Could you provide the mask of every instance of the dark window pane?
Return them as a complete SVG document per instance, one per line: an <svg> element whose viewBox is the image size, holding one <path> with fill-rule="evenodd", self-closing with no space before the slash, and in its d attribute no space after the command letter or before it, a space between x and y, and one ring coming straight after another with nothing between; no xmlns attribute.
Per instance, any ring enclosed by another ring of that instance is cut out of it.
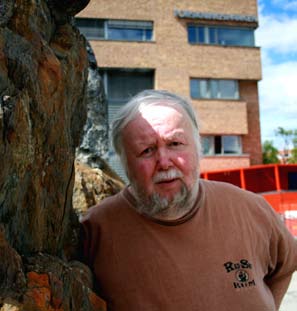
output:
<svg viewBox="0 0 297 311"><path fill-rule="evenodd" d="M192 98L199 98L202 96L200 95L199 80L197 79L191 79L190 82L190 93Z"/></svg>
<svg viewBox="0 0 297 311"><path fill-rule="evenodd" d="M214 137L210 136L202 136L201 139L202 147L202 151L204 155L209 155L213 154L213 143Z"/></svg>
<svg viewBox="0 0 297 311"><path fill-rule="evenodd" d="M254 46L255 42L254 41L254 32L253 30L245 29L241 29L243 30L239 30L238 45L245 46Z"/></svg>
<svg viewBox="0 0 297 311"><path fill-rule="evenodd" d="M153 24L152 22L140 21L113 20L107 21L108 35L107 39L114 40L137 41L150 41L152 38L152 30Z"/></svg>
<svg viewBox="0 0 297 311"><path fill-rule="evenodd" d="M109 28L108 31L108 39L115 40L137 41L142 41L144 37L144 31L140 29L127 29Z"/></svg>
<svg viewBox="0 0 297 311"><path fill-rule="evenodd" d="M209 85L209 80L201 79L199 79L199 83L200 95L201 98L209 98L211 97Z"/></svg>
<svg viewBox="0 0 297 311"><path fill-rule="evenodd" d="M198 42L200 43L204 43L206 42L205 35L205 27L198 27L198 31L199 37Z"/></svg>
<svg viewBox="0 0 297 311"><path fill-rule="evenodd" d="M215 28L208 28L209 34L209 39L208 43L211 44L217 44L217 29Z"/></svg>
<svg viewBox="0 0 297 311"><path fill-rule="evenodd" d="M245 29L238 29L224 28L220 28L222 29L218 29L219 43L220 44L225 45L246 46L252 46L254 45L253 34L253 30Z"/></svg>
<svg viewBox="0 0 297 311"><path fill-rule="evenodd" d="M219 82L219 90L218 97L224 99L238 99L238 85L237 81L233 80L218 80Z"/></svg>
<svg viewBox="0 0 297 311"><path fill-rule="evenodd" d="M218 91L219 93L218 88L218 81L216 80L210 80L210 97L213 98L218 98L219 96Z"/></svg>
<svg viewBox="0 0 297 311"><path fill-rule="evenodd" d="M207 26L189 25L188 28L188 41L191 43L195 43L218 44L223 45L242 46L254 46L254 29L250 28L220 27L211 26Z"/></svg>
<svg viewBox="0 0 297 311"><path fill-rule="evenodd" d="M239 154L240 152L240 137L238 136L224 136L222 137L223 143L223 153L226 154Z"/></svg>
<svg viewBox="0 0 297 311"><path fill-rule="evenodd" d="M197 42L196 33L196 26L188 26L188 42L191 43L195 43Z"/></svg>
<svg viewBox="0 0 297 311"><path fill-rule="evenodd" d="M234 45L234 42L236 42L236 39L233 34L234 32L232 30L228 29L218 29L218 43L222 45L226 45L230 44Z"/></svg>
<svg viewBox="0 0 297 311"><path fill-rule="evenodd" d="M190 93L192 98L203 98L208 99L206 98L217 99L238 99L239 97L238 84L238 80L231 80L209 79L190 79Z"/></svg>
<svg viewBox="0 0 297 311"><path fill-rule="evenodd" d="M108 19L107 24L109 28L130 29L151 29L153 28L153 24L152 22L144 21L138 21L120 20L109 20Z"/></svg>
<svg viewBox="0 0 297 311"><path fill-rule="evenodd" d="M131 97L135 95L139 92L145 89L153 89L153 72L122 71L116 71L110 70L112 71L106 71L107 77L107 92L108 102L112 104L112 103L127 102Z"/></svg>
<svg viewBox="0 0 297 311"><path fill-rule="evenodd" d="M146 41L151 41L152 39L152 33L153 35L152 29L146 29L145 32L145 37Z"/></svg>
<svg viewBox="0 0 297 311"><path fill-rule="evenodd" d="M205 79L191 79L190 82L190 93L192 98L208 98L210 97L209 86L209 81Z"/></svg>
<svg viewBox="0 0 297 311"><path fill-rule="evenodd" d="M214 154L218 155L225 154L241 154L241 138L242 137L238 136L233 135L235 136L203 136L201 137L202 149L204 155L210 155Z"/></svg>
<svg viewBox="0 0 297 311"><path fill-rule="evenodd" d="M86 18L76 18L75 22L81 33L88 39L108 39L115 40L138 41L151 41L153 33L153 23L145 21L137 21L115 20L109 20ZM108 31L105 34L105 28Z"/></svg>
<svg viewBox="0 0 297 311"><path fill-rule="evenodd" d="M222 149L221 136L216 136L214 138L215 142L214 145L215 143L214 149L215 147L215 154L220 154L222 153Z"/></svg>
<svg viewBox="0 0 297 311"><path fill-rule="evenodd" d="M75 21L76 26L78 27L81 33L82 34L88 39L103 39L104 37L104 20L88 18L76 18Z"/></svg>

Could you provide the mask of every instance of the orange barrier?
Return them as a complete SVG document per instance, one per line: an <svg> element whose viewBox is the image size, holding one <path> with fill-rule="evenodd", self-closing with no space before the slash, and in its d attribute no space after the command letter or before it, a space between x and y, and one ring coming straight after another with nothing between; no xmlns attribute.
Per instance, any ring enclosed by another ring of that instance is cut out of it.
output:
<svg viewBox="0 0 297 311"><path fill-rule="evenodd" d="M291 233L296 237L297 237L297 192L278 192L274 193L266 193L262 194L262 195L271 205L282 217L282 218L286 224Z"/></svg>

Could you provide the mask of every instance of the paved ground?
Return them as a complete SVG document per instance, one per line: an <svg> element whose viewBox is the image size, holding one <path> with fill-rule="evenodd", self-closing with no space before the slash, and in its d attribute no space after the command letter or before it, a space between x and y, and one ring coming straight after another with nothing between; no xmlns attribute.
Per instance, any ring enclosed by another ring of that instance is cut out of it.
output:
<svg viewBox="0 0 297 311"><path fill-rule="evenodd" d="M294 273L294 274L288 290L285 296L281 306L280 309L280 311L296 311L297 309L297 272Z"/></svg>

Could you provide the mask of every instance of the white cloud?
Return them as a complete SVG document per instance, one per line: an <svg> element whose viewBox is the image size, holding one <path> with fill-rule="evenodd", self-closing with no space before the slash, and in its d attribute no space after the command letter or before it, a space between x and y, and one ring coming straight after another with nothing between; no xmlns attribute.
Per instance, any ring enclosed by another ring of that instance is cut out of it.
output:
<svg viewBox="0 0 297 311"><path fill-rule="evenodd" d="M284 54L285 53L297 53L297 18L291 18L287 16L277 16L269 15L271 16L263 15L260 11L260 26L256 32L256 40L257 44L267 49L272 49L276 52Z"/></svg>
<svg viewBox="0 0 297 311"><path fill-rule="evenodd" d="M287 107L292 107L293 103L296 105L297 95L296 93L297 73L297 61L293 62L287 62L279 64L273 65L269 65L263 68L263 72L262 91L262 95L272 100L276 101L280 103L287 103ZM293 109L297 109L297 105L296 108ZM297 126L297 120L296 123Z"/></svg>
<svg viewBox="0 0 297 311"><path fill-rule="evenodd" d="M259 85L261 120L262 141L267 140L273 140L277 147L282 148L282 142L280 138L275 136L275 131L278 127L282 127L286 129L297 129L297 123L297 31L297 17L293 15L276 14L273 10L270 14L263 15L264 2L260 0L259 14L260 26L256 33L256 43L261 47L262 61L263 78ZM273 3L281 6L282 8L297 7L297 1L287 1L273 0Z"/></svg>
<svg viewBox="0 0 297 311"><path fill-rule="evenodd" d="M263 67L263 79L259 84L259 85L261 120L262 140L270 139L274 139L275 130L280 126L289 129L297 129L297 89L296 85L297 77L297 61L273 65L273 64Z"/></svg>

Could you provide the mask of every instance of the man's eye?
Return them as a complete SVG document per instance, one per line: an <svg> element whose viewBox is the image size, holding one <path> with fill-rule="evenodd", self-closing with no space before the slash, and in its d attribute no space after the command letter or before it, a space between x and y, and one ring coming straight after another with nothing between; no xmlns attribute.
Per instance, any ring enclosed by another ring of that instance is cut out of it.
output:
<svg viewBox="0 0 297 311"><path fill-rule="evenodd" d="M145 149L141 152L142 157L143 156L148 156L152 154L154 149L152 148L154 147L149 147Z"/></svg>
<svg viewBox="0 0 297 311"><path fill-rule="evenodd" d="M174 141L169 144L169 145L173 147L179 146L183 144L182 143L177 141Z"/></svg>

